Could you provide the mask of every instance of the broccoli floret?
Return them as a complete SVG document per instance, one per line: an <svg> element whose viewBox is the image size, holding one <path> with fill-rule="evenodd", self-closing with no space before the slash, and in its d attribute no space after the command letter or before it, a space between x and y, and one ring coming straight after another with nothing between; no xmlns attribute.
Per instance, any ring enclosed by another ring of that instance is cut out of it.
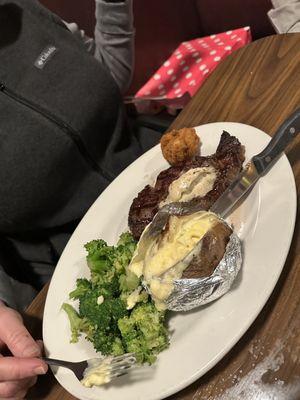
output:
<svg viewBox="0 0 300 400"><path fill-rule="evenodd" d="M118 321L118 326L122 335L122 336L125 340L129 341L137 337L138 332L137 332L134 319L129 317L124 317Z"/></svg>
<svg viewBox="0 0 300 400"><path fill-rule="evenodd" d="M85 317L98 326L109 326L111 320L117 320L123 316L127 315L126 304L119 298L106 298L103 292L100 287L100 289L95 289L88 292L82 297L80 298L79 307L79 313L80 317ZM103 296L104 300L101 304L98 304L98 300L100 296Z"/></svg>
<svg viewBox="0 0 300 400"><path fill-rule="evenodd" d="M110 334L108 334L105 330L99 329L97 329L94 334L92 340L93 345L96 351L100 352L104 355L110 355L112 351L114 340L115 340L114 335Z"/></svg>
<svg viewBox="0 0 300 400"><path fill-rule="evenodd" d="M105 301L99 306L99 311L97 327L92 340L95 350L102 353L106 355L108 354L119 355L124 353L124 349L122 343L120 333L118 326L118 320L123 318L129 313L126 309L125 304L118 298Z"/></svg>
<svg viewBox="0 0 300 400"><path fill-rule="evenodd" d="M111 310L112 319L117 323L119 319L123 318L124 316L128 315L128 312L126 308L126 304L119 298L116 298L109 301L110 310Z"/></svg>
<svg viewBox="0 0 300 400"><path fill-rule="evenodd" d="M115 272L115 268L113 268L114 256L114 246L108 246L106 242L100 239L101 240L94 240L86 244L85 247L88 253L87 258L87 264L90 269L91 273L91 279L92 283L97 284L104 284L110 282L114 278Z"/></svg>
<svg viewBox="0 0 300 400"><path fill-rule="evenodd" d="M162 332L162 327L161 323L164 319L164 312L159 312L153 304L149 303L135 308L132 313L131 316L134 320L136 324L143 334L148 343L150 347L157 347L156 339L159 337Z"/></svg>
<svg viewBox="0 0 300 400"><path fill-rule="evenodd" d="M131 260L136 247L136 241L134 240L132 235L128 232L126 232L121 235L116 247L115 252L114 266L116 270L119 274L121 273L125 273L126 269L129 264Z"/></svg>
<svg viewBox="0 0 300 400"><path fill-rule="evenodd" d="M94 333L94 328L92 324L85 318L81 318L74 308L69 304L65 303L62 305L62 309L66 312L69 319L70 324L71 332L72 333L70 342L73 343L77 343L81 333L85 333L87 338L90 339L93 337Z"/></svg>
<svg viewBox="0 0 300 400"><path fill-rule="evenodd" d="M81 318L87 318L90 322L96 326L101 325L108 326L110 321L110 317L108 313L104 312L100 312L101 305L103 311L103 303L99 305L98 303L98 299L102 294L97 290L90 291L80 298L79 303L79 314Z"/></svg>
<svg viewBox="0 0 300 400"><path fill-rule="evenodd" d="M154 362L158 353L169 346L169 339L167 329L163 326L164 318L164 313L158 311L152 303L138 304L133 310L130 316L119 320L118 325L121 332L124 346L127 352L135 352L139 363L147 362L150 364Z"/></svg>
<svg viewBox="0 0 300 400"><path fill-rule="evenodd" d="M91 272L91 280L93 284L100 285L106 284L112 281L117 274L118 277L121 273L125 273L125 269L128 265L131 259L137 243L135 241L130 233L125 233L120 236L119 242L116 247L112 246L108 246L104 240L94 240L86 244L85 247L88 253L87 258L87 262Z"/></svg>
<svg viewBox="0 0 300 400"><path fill-rule="evenodd" d="M121 355L125 353L124 348L122 342L122 340L118 337L116 337L115 340L112 345L112 354L116 356Z"/></svg>
<svg viewBox="0 0 300 400"><path fill-rule="evenodd" d="M145 303L149 300L149 296L147 292L144 290L142 290L139 295L139 298L137 302L140 302Z"/></svg>
<svg viewBox="0 0 300 400"><path fill-rule="evenodd" d="M104 354L109 354L112 350L114 345L114 352L119 353L120 351L120 346L118 346L119 350L117 351L117 344L114 344L116 338L120 338L120 333L118 327L118 320L129 314L128 313L125 303L119 298L106 298L103 295L103 301L100 305L98 302L99 296L102 296L101 289L94 289L81 298L79 304L79 315L81 318L85 318L94 326L96 330L92 341L96 350L101 352Z"/></svg>
<svg viewBox="0 0 300 400"><path fill-rule="evenodd" d="M135 249L137 243L130 232L125 232L121 234L117 243L117 246L127 246L131 251L133 253Z"/></svg>
<svg viewBox="0 0 300 400"><path fill-rule="evenodd" d="M85 244L85 248L88 253L88 258L93 260L93 256L99 257L97 256L101 255L105 255L108 259L109 258L111 254L113 257L113 246L108 246L106 242L101 239L97 239L99 240L93 240Z"/></svg>
<svg viewBox="0 0 300 400"><path fill-rule="evenodd" d="M156 360L157 358L156 353L157 355L158 351L154 353L151 349L148 348L147 343L144 339L145 338L138 337L126 342L126 344L127 352L134 353L136 357L138 363L142 364L143 363L153 364Z"/></svg>
<svg viewBox="0 0 300 400"><path fill-rule="evenodd" d="M76 289L69 294L69 298L72 299L78 299L84 296L87 291L91 290L91 283L86 279L77 279L76 284Z"/></svg>
<svg viewBox="0 0 300 400"><path fill-rule="evenodd" d="M138 288L138 287L140 283L140 279L137 277L138 276L130 271L126 271L128 272L125 274L120 275L119 281L120 285L120 290L123 292L131 292Z"/></svg>
<svg viewBox="0 0 300 400"><path fill-rule="evenodd" d="M134 291L130 292L122 292L120 296L120 297L126 304L127 309L130 310L134 308L137 303L145 303L148 301L149 297L148 293L144 290L143 291L141 286L138 286Z"/></svg>
<svg viewBox="0 0 300 400"><path fill-rule="evenodd" d="M119 280L117 275L114 275L108 282L104 283L98 281L98 282L93 284L92 290L98 290L100 295L102 295L106 298L111 298L118 297L120 293L119 284Z"/></svg>
<svg viewBox="0 0 300 400"><path fill-rule="evenodd" d="M115 355L115 356L124 354L124 350L121 339L113 334L109 334L101 329L97 329L94 334L92 339L93 345L96 351L100 352L104 355Z"/></svg>

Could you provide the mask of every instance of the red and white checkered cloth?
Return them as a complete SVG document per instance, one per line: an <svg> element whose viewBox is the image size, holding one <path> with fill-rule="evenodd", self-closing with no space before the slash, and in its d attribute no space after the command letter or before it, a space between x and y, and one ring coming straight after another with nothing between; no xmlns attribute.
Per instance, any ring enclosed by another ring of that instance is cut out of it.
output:
<svg viewBox="0 0 300 400"><path fill-rule="evenodd" d="M238 29L208 36L181 43L168 60L166 60L163 64L143 87L136 94L135 98L154 97L172 99L181 97L187 91L192 97L204 81L223 59L237 49L251 42L251 35L249 26Z"/></svg>

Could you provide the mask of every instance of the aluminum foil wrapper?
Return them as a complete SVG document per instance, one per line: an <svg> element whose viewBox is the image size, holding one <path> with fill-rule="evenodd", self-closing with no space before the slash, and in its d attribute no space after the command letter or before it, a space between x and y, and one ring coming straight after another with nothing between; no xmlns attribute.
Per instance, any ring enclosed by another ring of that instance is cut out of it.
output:
<svg viewBox="0 0 300 400"><path fill-rule="evenodd" d="M187 311L213 301L217 299L228 292L240 269L242 264L242 250L240 240L236 234L232 233L229 241L227 245L226 250L222 259L216 268L213 274L208 277L197 279L180 279L174 281L174 289L172 293L166 301L167 309L174 311Z"/></svg>
<svg viewBox="0 0 300 400"><path fill-rule="evenodd" d="M177 311L187 311L213 301L217 299L228 292L240 269L242 264L242 249L241 242L236 234L232 231L223 258L215 269L212 275L203 278L189 278L174 280L173 284L174 288L171 294L165 302L168 310ZM192 201L189 203L182 203L178 202L168 204L161 208L152 221L145 229L140 239L137 250L138 257L141 259L147 247L148 243L155 239L162 231L166 225L170 216L175 215L180 216L191 215L199 211L204 211L198 203ZM151 291L145 282L142 283L147 292L151 295ZM232 229L223 218L219 217L217 218Z"/></svg>

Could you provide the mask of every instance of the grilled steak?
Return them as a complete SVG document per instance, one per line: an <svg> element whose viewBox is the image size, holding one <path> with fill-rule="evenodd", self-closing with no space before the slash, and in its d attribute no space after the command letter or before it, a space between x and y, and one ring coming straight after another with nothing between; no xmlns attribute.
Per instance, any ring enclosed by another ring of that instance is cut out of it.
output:
<svg viewBox="0 0 300 400"><path fill-rule="evenodd" d="M152 220L159 208L159 204L167 198L170 184L177 179L184 173L193 168L213 166L217 172L217 176L212 189L204 197L196 197L189 202L200 204L203 210L208 210L236 177L241 170L244 159L244 149L239 140L227 132L223 131L220 141L215 154L206 157L198 156L193 160L179 166L174 166L162 171L158 176L154 186L147 185L138 195L133 201L130 208L128 220L129 227L135 239L139 239L144 229Z"/></svg>

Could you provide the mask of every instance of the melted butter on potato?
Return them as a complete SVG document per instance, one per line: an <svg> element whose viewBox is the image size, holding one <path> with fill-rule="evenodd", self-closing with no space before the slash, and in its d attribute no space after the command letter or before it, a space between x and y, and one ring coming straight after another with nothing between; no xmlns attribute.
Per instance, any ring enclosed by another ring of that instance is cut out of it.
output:
<svg viewBox="0 0 300 400"><path fill-rule="evenodd" d="M143 235L141 238L137 250L136 257L134 256L129 268L133 272L139 276L143 276L144 281L150 289L152 297L158 309L165 309L165 300L169 297L173 290L173 281L181 278L183 272L188 265L184 258L190 254L198 243L203 237L219 220L215 214L204 211L186 216L171 216L169 220L169 227L154 240L149 241L149 243L143 243Z"/></svg>

